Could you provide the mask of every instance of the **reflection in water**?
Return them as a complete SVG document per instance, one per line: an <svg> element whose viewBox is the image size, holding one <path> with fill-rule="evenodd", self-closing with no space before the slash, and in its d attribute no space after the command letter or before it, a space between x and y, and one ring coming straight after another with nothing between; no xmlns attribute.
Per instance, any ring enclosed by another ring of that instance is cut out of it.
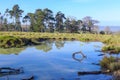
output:
<svg viewBox="0 0 120 80"><path fill-rule="evenodd" d="M65 41L61 41L57 40L59 41L55 41L55 45L57 48L58 49L62 48L63 46L64 48Z"/></svg>
<svg viewBox="0 0 120 80"><path fill-rule="evenodd" d="M56 48L59 49L63 47L64 47L65 41L57 41L50 40L42 42L42 44L34 47L36 47L36 49L41 50L45 52L47 52L51 50L52 50L53 44L55 44Z"/></svg>
<svg viewBox="0 0 120 80"><path fill-rule="evenodd" d="M51 50L52 50L53 44L55 44L56 48L59 49L63 47L64 47L65 41L58 41L48 40L50 41L45 41L41 43L43 44L36 46L35 45L36 49L41 50L45 52L47 52Z"/></svg>
<svg viewBox="0 0 120 80"><path fill-rule="evenodd" d="M28 46L27 49L23 48L18 48L4 49L0 49L0 67L9 67L13 68L22 67L24 68L24 74L14 75L9 75L9 80L20 80L24 77L31 76L29 75L33 75L35 76L35 80L73 80L94 80L104 80L104 78L102 79L98 79L102 77L109 77L106 75L99 75L93 76L95 75L78 76L77 73L79 71L83 71L100 70L100 66L93 65L90 63L96 62L98 63L102 56L100 57L97 55L101 53L99 52L95 52L95 50L96 48L92 45L96 44L102 46L102 44L98 42L92 42L87 44L82 42L77 41L53 41L49 40L51 41L45 41L41 42L41 45L33 46ZM80 54L82 53L73 53L80 50L86 54L84 55ZM16 53L16 54L20 53L22 54L16 55L4 55L5 53L8 54L12 54ZM0 77L0 80L5 80L6 75L5 77ZM81 62L83 60L84 58L84 63L78 63ZM88 55L87 56L87 58L85 60L85 55ZM97 50L100 50L102 48L97 48ZM79 60L78 56L81 56ZM49 54L44 54L47 52ZM80 44L82 43L82 47ZM78 61L80 62L75 62ZM72 57L73 55L73 59Z"/></svg>
<svg viewBox="0 0 120 80"><path fill-rule="evenodd" d="M41 50L45 52L47 52L51 50L52 50L53 41L46 41L42 42L42 44L37 46L36 47L35 45L36 49Z"/></svg>
<svg viewBox="0 0 120 80"><path fill-rule="evenodd" d="M94 45L95 48L100 48L100 46L98 45Z"/></svg>
<svg viewBox="0 0 120 80"><path fill-rule="evenodd" d="M0 54L16 54L17 55L21 52L27 48L23 47L21 48L8 48L6 49L0 48Z"/></svg>
<svg viewBox="0 0 120 80"><path fill-rule="evenodd" d="M23 67L17 69L8 67L4 67L0 68L0 77L5 76L12 75L16 75L20 74L24 72L23 69ZM7 80L9 80L8 78Z"/></svg>
<svg viewBox="0 0 120 80"><path fill-rule="evenodd" d="M59 41L47 40L49 41L44 41L40 43L42 44L35 46L36 49L41 50L45 52L47 52L51 50L52 50L53 44L55 44L56 48L59 49L63 47L64 47L65 41ZM23 47L21 48L10 48L6 49L0 48L0 54L16 54L17 55L21 52L27 48Z"/></svg>
<svg viewBox="0 0 120 80"><path fill-rule="evenodd" d="M73 53L72 58L77 61L81 62L87 57L81 52L82 51ZM76 58L75 54L76 55L79 54L82 56L80 59Z"/></svg>

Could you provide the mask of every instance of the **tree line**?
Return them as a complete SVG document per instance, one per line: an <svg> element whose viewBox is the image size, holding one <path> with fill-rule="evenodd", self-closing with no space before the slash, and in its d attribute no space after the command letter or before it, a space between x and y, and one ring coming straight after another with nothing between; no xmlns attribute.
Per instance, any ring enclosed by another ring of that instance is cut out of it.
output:
<svg viewBox="0 0 120 80"><path fill-rule="evenodd" d="M100 22L98 21L93 19L89 16L87 16L80 20L76 20L76 18L72 17L66 17L65 14L60 11L57 12L56 15L53 15L53 11L47 8L43 9L36 9L34 13L28 13L24 16L23 17L24 10L20 9L19 4L18 6L17 4L13 6L12 9L6 9L4 13L5 14L0 13L0 31L22 31L29 32L27 31L32 32L49 32L53 33L54 32L58 32L63 33L61 32L73 33L77 33L81 32L85 33L88 32L93 33L97 33L99 28L96 24Z"/></svg>

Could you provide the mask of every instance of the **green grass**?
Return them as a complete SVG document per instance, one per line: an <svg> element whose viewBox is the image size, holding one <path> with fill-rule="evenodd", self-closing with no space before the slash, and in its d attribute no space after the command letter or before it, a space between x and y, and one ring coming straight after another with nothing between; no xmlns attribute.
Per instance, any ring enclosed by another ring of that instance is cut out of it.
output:
<svg viewBox="0 0 120 80"><path fill-rule="evenodd" d="M83 34L69 33L45 33L31 32L0 32L0 36L12 36L22 38L29 38L27 39L32 38L48 38L53 39L51 38L59 39L63 39L67 38L68 39L72 39L72 38L77 40L84 41L100 41L108 44L111 43L119 43L120 39L120 37L119 39L120 35L108 35L94 34Z"/></svg>

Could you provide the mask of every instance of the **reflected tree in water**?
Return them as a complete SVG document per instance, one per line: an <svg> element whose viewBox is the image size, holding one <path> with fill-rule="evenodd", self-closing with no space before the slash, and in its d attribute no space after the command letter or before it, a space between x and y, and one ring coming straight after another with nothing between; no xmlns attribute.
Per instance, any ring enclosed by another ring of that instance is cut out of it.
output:
<svg viewBox="0 0 120 80"><path fill-rule="evenodd" d="M57 40L56 42L55 40L55 45L57 49L62 49L60 48L64 47L65 41L61 41Z"/></svg>
<svg viewBox="0 0 120 80"><path fill-rule="evenodd" d="M48 51L52 50L53 44L55 44L56 48L59 49L63 47L64 47L65 41L54 41L51 40L47 41L41 42L43 43L37 46L36 45L36 49L44 51L44 52L48 52Z"/></svg>
<svg viewBox="0 0 120 80"><path fill-rule="evenodd" d="M44 42L40 45L36 46L36 49L41 50L45 52L47 52L51 50L52 50L53 42L54 41L46 41Z"/></svg>

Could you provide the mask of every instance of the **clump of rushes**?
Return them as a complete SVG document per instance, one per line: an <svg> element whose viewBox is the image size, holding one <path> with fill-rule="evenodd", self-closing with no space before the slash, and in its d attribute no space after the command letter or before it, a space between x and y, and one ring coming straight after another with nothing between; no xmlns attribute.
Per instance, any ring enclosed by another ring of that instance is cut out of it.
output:
<svg viewBox="0 0 120 80"><path fill-rule="evenodd" d="M103 48L102 46L102 49L103 52L116 53L120 53L120 46L116 45L111 45L113 44L109 45L105 45Z"/></svg>
<svg viewBox="0 0 120 80"><path fill-rule="evenodd" d="M16 37L10 36L1 36L0 39L0 47L5 48L17 47L21 47L22 46L26 44L22 41L22 39Z"/></svg>
<svg viewBox="0 0 120 80"><path fill-rule="evenodd" d="M120 70L120 62L119 58L116 58L112 56L108 57L104 57L100 62L100 66L101 64L102 69L110 70L112 72L119 70Z"/></svg>
<svg viewBox="0 0 120 80"><path fill-rule="evenodd" d="M112 44L113 43L112 38L107 38L109 39L104 40L103 43L110 44Z"/></svg>
<svg viewBox="0 0 120 80"><path fill-rule="evenodd" d="M120 62L112 62L114 63L110 63L109 69L112 71L115 71L120 70Z"/></svg>
<svg viewBox="0 0 120 80"><path fill-rule="evenodd" d="M108 57L105 56L100 62L101 67L104 69L109 69L109 65L117 60L113 57L112 56Z"/></svg>
<svg viewBox="0 0 120 80"><path fill-rule="evenodd" d="M116 71L113 73L113 80L120 80L120 70Z"/></svg>

